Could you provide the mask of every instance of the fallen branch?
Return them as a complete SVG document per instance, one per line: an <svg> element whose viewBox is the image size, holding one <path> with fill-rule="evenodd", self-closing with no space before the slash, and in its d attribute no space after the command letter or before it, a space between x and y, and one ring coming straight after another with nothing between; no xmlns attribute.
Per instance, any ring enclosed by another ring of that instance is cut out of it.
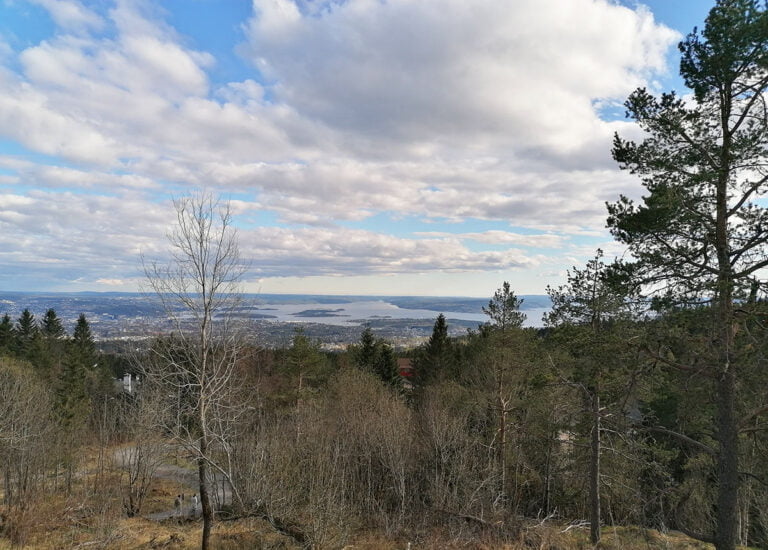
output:
<svg viewBox="0 0 768 550"><path fill-rule="evenodd" d="M565 533L572 529L584 529L590 527L591 523L586 520L575 520L568 525L565 529L560 532Z"/></svg>
<svg viewBox="0 0 768 550"><path fill-rule="evenodd" d="M551 520L557 517L557 509L555 508L554 510L547 515L546 515L536 524L529 527L530 528L536 528L543 527L546 522Z"/></svg>

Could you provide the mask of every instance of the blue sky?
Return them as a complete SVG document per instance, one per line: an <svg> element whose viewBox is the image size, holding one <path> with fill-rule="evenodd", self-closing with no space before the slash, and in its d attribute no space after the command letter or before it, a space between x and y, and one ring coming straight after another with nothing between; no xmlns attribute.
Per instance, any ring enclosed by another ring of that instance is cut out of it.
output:
<svg viewBox="0 0 768 550"><path fill-rule="evenodd" d="M638 136L637 129L623 118L622 100L639 85L658 91L678 88L676 43L695 26L701 26L712 1L515 0L336 0L169 0L161 1L0 0L0 290L137 290L142 280L139 257L164 258L173 196L204 189L231 199L243 255L251 264L244 286L250 292L490 296L506 279L519 294L543 294L547 284L561 284L569 267L582 264L601 246L609 256L623 253L604 229L604 203L620 195L640 196L638 180L618 171L610 156L611 135Z"/></svg>

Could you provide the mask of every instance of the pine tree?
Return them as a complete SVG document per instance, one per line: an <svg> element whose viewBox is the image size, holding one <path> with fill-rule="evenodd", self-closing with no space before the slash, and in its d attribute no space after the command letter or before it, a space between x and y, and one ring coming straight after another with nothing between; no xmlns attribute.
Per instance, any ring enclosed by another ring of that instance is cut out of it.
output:
<svg viewBox="0 0 768 550"><path fill-rule="evenodd" d="M638 143L615 136L613 155L622 168L640 176L647 192L639 206L625 196L609 207L608 225L616 239L628 245L636 262L630 266L638 280L654 288L667 290L662 296L668 302L697 306L706 298L712 305L712 345L706 375L715 381L713 397L717 404L716 427L717 498L713 506L716 518L714 533L696 533L700 539L714 542L717 550L734 550L737 536L739 488L742 478L739 455L740 404L744 402L740 359L735 345L739 323L735 304L763 285L760 272L768 266L768 210L761 201L768 189L768 177L764 169L768 161L768 106L764 98L768 88L768 16L763 3L756 0L719 0L709 13L702 33L693 30L679 46L682 56L679 72L694 95L689 100L668 92L657 98L644 89L637 89L626 102L627 114L636 121L647 137Z"/></svg>
<svg viewBox="0 0 768 550"><path fill-rule="evenodd" d="M483 306L483 312L491 318L490 322L492 327L499 330L504 331L511 328L517 328L521 327L527 316L519 310L524 300L517 297L514 292L510 289L510 284L505 281L500 289L495 292L494 297L490 300L487 308Z"/></svg>
<svg viewBox="0 0 768 550"><path fill-rule="evenodd" d="M291 347L287 353L286 361L288 369L291 375L296 377L297 381L297 399L300 400L304 389L308 382L315 383L326 374L325 369L327 363L321 351L319 342L310 340L306 335L301 327L295 330Z"/></svg>
<svg viewBox="0 0 768 550"><path fill-rule="evenodd" d="M547 326L559 330L555 337L570 354L572 368L569 383L583 390L589 417L587 424L590 442L589 467L590 536L592 544L597 544L601 537L601 466L603 419L611 415L622 417L622 411L610 412L611 387L616 385L626 367L622 362L622 355L627 347L614 331L609 330L617 320L631 317L633 303L629 300L630 292L611 276L610 268L602 262L603 252L599 248L594 258L582 269L574 268L568 271L566 284L557 288L547 287L547 291L552 303L552 310L543 317Z"/></svg>
<svg viewBox="0 0 768 550"><path fill-rule="evenodd" d="M526 377L533 369L528 355L530 351L530 334L521 327L527 316L518 310L524 300L516 297L507 281L496 291L487 308L482 308L492 321L483 328L487 345L485 358L489 366L488 373L493 395L493 408L497 418L497 428L494 437L494 443L497 467L500 473L499 488L499 499L506 502L510 497L509 470L510 415L516 413L520 402L516 394L527 385ZM516 494L512 501L518 505Z"/></svg>

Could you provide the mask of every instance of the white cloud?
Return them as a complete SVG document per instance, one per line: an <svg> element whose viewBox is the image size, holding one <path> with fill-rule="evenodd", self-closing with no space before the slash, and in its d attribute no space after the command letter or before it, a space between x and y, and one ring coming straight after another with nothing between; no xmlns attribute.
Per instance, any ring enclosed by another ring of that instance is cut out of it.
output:
<svg viewBox="0 0 768 550"><path fill-rule="evenodd" d="M51 106L44 92L24 83L0 79L3 92L0 96L0 128L3 136L17 141L30 149L51 155L59 155L79 162L109 164L115 162L117 153L113 139L79 118Z"/></svg>
<svg viewBox="0 0 768 550"><path fill-rule="evenodd" d="M112 197L34 191L25 196L9 194L0 195L0 261L15 263L20 258L33 258L36 264L60 264L61 269L76 269L94 273L93 280L121 279L139 273L139 255L143 253L150 259L163 257L168 247L164 236L173 217L169 203L152 207L141 198L128 194ZM427 272L458 272L526 268L539 262L517 249L487 252L473 252L454 237L401 238L367 231L336 228L291 229L274 227L262 227L254 229L240 229L239 236L243 257L252 262L255 276L291 276L418 273ZM235 210L243 211L250 206L236 201Z"/></svg>
<svg viewBox="0 0 768 550"><path fill-rule="evenodd" d="M592 108L592 99L623 97L644 81L644 76L663 69L665 51L679 35L654 23L648 10L635 11L600 0L542 0L507 3L490 0L355 1L333 4L319 15L303 16L291 0L255 0L256 14L248 26L249 52L257 66L276 82L275 95L311 117L363 139L356 147L373 155L383 144L404 154L417 143L437 144L467 151L512 146L561 154L578 151L602 127Z"/></svg>
<svg viewBox="0 0 768 550"><path fill-rule="evenodd" d="M95 13L84 6L80 2L73 0L29 0L34 3L44 7L50 14L55 23L64 30L77 33L82 33L89 30L100 30L104 25L103 20Z"/></svg>
<svg viewBox="0 0 768 550"><path fill-rule="evenodd" d="M126 281L122 279L110 279L100 278L95 281L96 284L111 286L117 286L122 287L126 286Z"/></svg>
<svg viewBox="0 0 768 550"><path fill-rule="evenodd" d="M118 194L130 191L134 192L138 191L159 190L162 186L153 179L134 174L118 174L91 169L83 169L64 166L41 164L21 159L0 155L0 169L9 169L15 172L12 183L22 184L26 187L39 190L48 189L52 190L71 189L98 191L105 193Z"/></svg>
<svg viewBox="0 0 768 550"><path fill-rule="evenodd" d="M2 36L0 36L0 64L8 59L10 59L13 54L13 50L9 44L4 40Z"/></svg>
<svg viewBox="0 0 768 550"><path fill-rule="evenodd" d="M0 138L17 142L31 151L56 157L42 161L0 155L1 181L14 189L0 194L0 263L55 264L88 271L88 280L132 280L138 250L161 251L169 212L167 197L193 185L236 196L239 211L252 222L242 234L254 263L265 277L520 270L541 266L542 259L516 249L476 252L465 243L566 249L573 233L604 236L604 201L636 192L633 180L617 171L609 153L612 132L636 133L630 123L601 121L596 108L622 100L635 87L664 71L664 57L677 34L654 23L648 10L633 11L604 0L472 0L351 0L344 2L254 0L254 16L244 25L247 41L240 49L264 75L226 83L212 82L213 54L191 48L150 2L120 0L101 16L75 1L38 0L59 27L54 35L16 55L0 43ZM456 231L419 231L406 238L371 230L344 229L337 222L350 221L361 227L376 216L456 223ZM476 230L467 223L475 220L498 221L547 233ZM277 227L254 227L264 211L278 218Z"/></svg>
<svg viewBox="0 0 768 550"><path fill-rule="evenodd" d="M22 257L31 262L56 262L73 269L92 271L124 270L125 274L136 271L140 251L156 249L158 237L162 237L170 219L168 207L153 206L142 197L129 194L114 196L89 195L60 192L31 191L25 195L0 193L0 258L12 259Z"/></svg>
<svg viewBox="0 0 768 550"><path fill-rule="evenodd" d="M534 266L539 261L529 257L520 250L510 249L502 251L472 252L456 238L401 238L368 231L341 229L307 229L261 228L256 230L240 233L242 252L252 261L254 273L259 277L292 276L419 273L436 272L459 272L522 268Z"/></svg>
<svg viewBox="0 0 768 550"><path fill-rule="evenodd" d="M455 238L463 240L469 240L481 243L499 245L513 245L542 248L557 248L563 246L564 240L563 235L545 234L521 234L505 231L493 230L483 232L469 233L422 232L416 234L423 237L448 238Z"/></svg>

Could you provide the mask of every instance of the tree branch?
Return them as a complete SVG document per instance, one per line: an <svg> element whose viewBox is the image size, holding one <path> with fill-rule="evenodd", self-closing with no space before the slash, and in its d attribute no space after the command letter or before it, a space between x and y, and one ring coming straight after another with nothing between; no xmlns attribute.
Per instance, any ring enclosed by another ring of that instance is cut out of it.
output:
<svg viewBox="0 0 768 550"><path fill-rule="evenodd" d="M652 426L648 427L642 427L638 430L664 434L679 440L712 456L717 456L716 450L707 445L688 436L668 429L661 426Z"/></svg>
<svg viewBox="0 0 768 550"><path fill-rule="evenodd" d="M768 405L763 405L756 408L751 411L740 420L739 425L739 432L743 431L746 427L746 424L752 420L756 417L768 412Z"/></svg>

